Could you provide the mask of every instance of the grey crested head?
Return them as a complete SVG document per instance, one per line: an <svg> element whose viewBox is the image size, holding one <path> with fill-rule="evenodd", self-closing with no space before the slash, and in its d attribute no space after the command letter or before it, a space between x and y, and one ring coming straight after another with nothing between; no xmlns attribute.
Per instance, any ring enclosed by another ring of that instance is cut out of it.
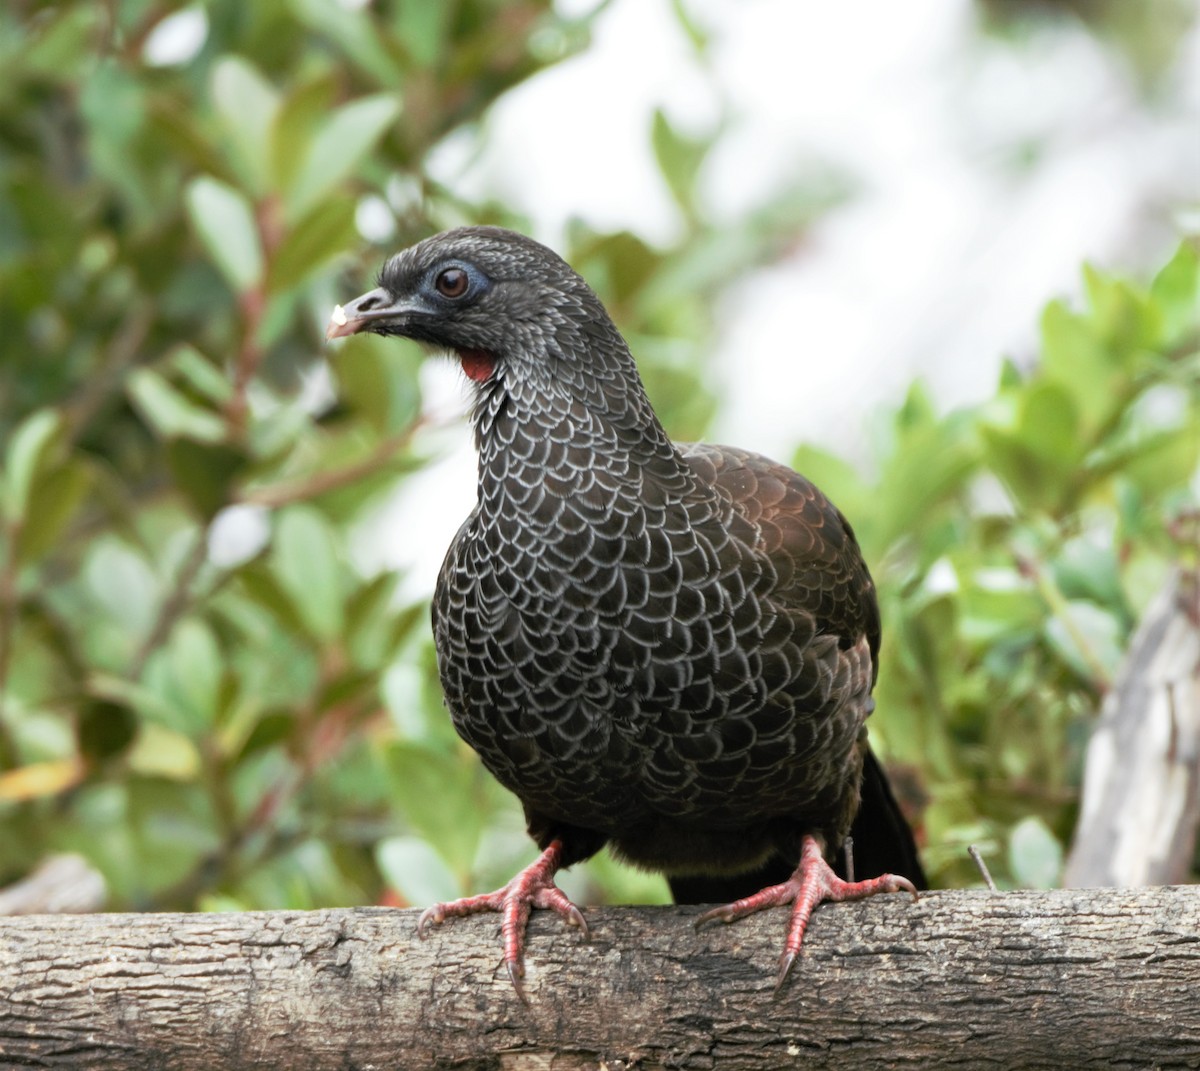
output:
<svg viewBox="0 0 1200 1071"><path fill-rule="evenodd" d="M608 410L627 408L618 401L622 395L643 396L636 368L624 341L598 297L575 271L553 251L522 234L496 227L464 227L437 234L391 257L384 265L375 288L336 310L326 336L333 338L361 332L401 336L457 354L467 375L489 394L499 389L520 397L531 393L571 395L585 404L596 403Z"/></svg>

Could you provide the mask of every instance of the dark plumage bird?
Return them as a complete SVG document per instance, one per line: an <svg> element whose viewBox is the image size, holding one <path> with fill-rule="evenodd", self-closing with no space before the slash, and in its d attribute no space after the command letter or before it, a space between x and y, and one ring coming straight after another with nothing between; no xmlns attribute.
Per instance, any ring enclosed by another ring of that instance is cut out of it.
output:
<svg viewBox="0 0 1200 1071"><path fill-rule="evenodd" d="M881 633L875 590L848 521L814 485L786 467L740 448L671 442L647 399L630 351L597 296L557 254L522 235L477 226L439 234L389 259L375 289L334 312L329 338L365 331L406 337L456 354L474 386L473 426L478 455L478 502L450 546L437 586L432 614L440 677L454 726L496 777L520 798L541 857L499 891L429 908L421 923L484 911L501 911L506 965L515 983L521 977L525 925L532 907L550 908L587 932L583 916L554 884L554 873L609 846L630 864L666 873L678 902L735 901L700 917L731 921L773 904L794 904L778 980L787 977L814 905L924 884L913 839L865 739ZM850 883L830 869L851 832L859 870L893 872Z"/></svg>

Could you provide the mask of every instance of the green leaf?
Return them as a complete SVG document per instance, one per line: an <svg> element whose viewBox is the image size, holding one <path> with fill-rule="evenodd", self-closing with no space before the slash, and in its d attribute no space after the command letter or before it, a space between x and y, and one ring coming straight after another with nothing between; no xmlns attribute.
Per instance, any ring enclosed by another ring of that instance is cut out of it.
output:
<svg viewBox="0 0 1200 1071"><path fill-rule="evenodd" d="M1036 632L1044 616L1044 603L1027 581L1023 581L1014 571L998 572L999 576L1011 579L1007 584L989 573L976 573L971 584L965 586L960 595L960 633L964 639L982 650L1016 634Z"/></svg>
<svg viewBox="0 0 1200 1071"><path fill-rule="evenodd" d="M353 246L358 239L355 224L355 204L351 197L322 201L301 220L289 229L287 236L273 258L266 286L269 292L277 292L295 286L320 269L329 261Z"/></svg>
<svg viewBox="0 0 1200 1071"><path fill-rule="evenodd" d="M247 597L274 617L281 627L291 634L303 636L306 632L305 623L296 605L278 579L276 573L259 560L254 560L237 571Z"/></svg>
<svg viewBox="0 0 1200 1071"><path fill-rule="evenodd" d="M241 164L239 171L257 196L264 196L269 190L270 168L269 150L272 126L279 109L279 95L272 85L247 61L237 56L223 56L214 63L211 86L213 102L234 144L236 158Z"/></svg>
<svg viewBox="0 0 1200 1071"><path fill-rule="evenodd" d="M350 60L376 81L382 84L399 84L404 72L384 45L377 21L365 10L356 8L331 0L289 0L289 7L298 20L337 44Z"/></svg>
<svg viewBox="0 0 1200 1071"><path fill-rule="evenodd" d="M357 666L364 669L381 665L395 655L394 646L400 639L393 628L397 614L391 602L397 586L397 575L383 572L358 587L345 604L345 640Z"/></svg>
<svg viewBox="0 0 1200 1071"><path fill-rule="evenodd" d="M200 176L192 181L186 192L186 203L194 226L211 258L235 292L242 293L257 285L263 274L263 257L254 212L250 204L242 194L226 184L208 176Z"/></svg>
<svg viewBox="0 0 1200 1071"><path fill-rule="evenodd" d="M376 847L376 860L380 870L388 884L397 891L407 904L415 906L429 905L457 898L463 892L461 884L433 846L426 841L414 836L394 836L380 841Z"/></svg>
<svg viewBox="0 0 1200 1071"><path fill-rule="evenodd" d="M212 361L190 345L182 344L172 350L164 363L184 384L198 393L215 407L223 407L232 399L234 391L231 378Z"/></svg>
<svg viewBox="0 0 1200 1071"><path fill-rule="evenodd" d="M1182 243L1170 262L1158 274L1151 285L1151 296L1159 303L1164 319L1164 337L1168 346L1177 345L1188 336L1200 332L1200 253L1193 244Z"/></svg>
<svg viewBox="0 0 1200 1071"><path fill-rule="evenodd" d="M1042 362L1044 373L1070 395L1078 411L1082 437L1090 438L1098 427L1102 426L1124 397L1127 378L1098 333L1098 325L1089 318L1073 312L1062 301L1054 301L1046 307L1041 320Z"/></svg>
<svg viewBox="0 0 1200 1071"><path fill-rule="evenodd" d="M30 494L25 517L16 551L17 560L23 564L33 561L54 547L63 531L74 516L92 485L93 472L89 465L78 459L72 459L43 478L39 479Z"/></svg>
<svg viewBox="0 0 1200 1071"><path fill-rule="evenodd" d="M173 629L168 645L169 672L174 696L180 705L181 720L180 727L194 735L210 728L217 720L223 670L222 658L215 636L207 625L192 616L181 621Z"/></svg>
<svg viewBox="0 0 1200 1071"><path fill-rule="evenodd" d="M1052 566L1055 583L1068 599L1089 599L1112 610L1120 609L1124 602L1121 586L1117 554L1111 538L1099 539L1080 536L1067 541Z"/></svg>
<svg viewBox="0 0 1200 1071"><path fill-rule="evenodd" d="M159 580L147 559L127 542L109 533L105 533L89 542L84 560L83 577L89 598L103 613L97 616L108 619L124 633L140 638L147 633L154 618L156 601L161 599Z"/></svg>
<svg viewBox="0 0 1200 1071"><path fill-rule="evenodd" d="M46 8L44 15L55 15L53 19L41 19L38 33L26 36L21 56L22 64L30 74L37 72L51 80L61 78L65 72L77 68L81 56L95 56L95 43L98 34L104 34L111 15L97 6Z"/></svg>
<svg viewBox="0 0 1200 1071"><path fill-rule="evenodd" d="M343 597L341 578L341 551L330 524L320 512L308 506L293 506L284 511L279 519L274 539L273 569L282 587L290 597L310 635L324 642L332 642L341 636L344 624Z"/></svg>
<svg viewBox="0 0 1200 1071"><path fill-rule="evenodd" d="M185 438L173 438L168 441L166 452L168 464L177 485L202 519L210 520L231 501L235 480L244 471L248 458L243 450L221 443L213 444L201 443Z"/></svg>
<svg viewBox="0 0 1200 1071"><path fill-rule="evenodd" d="M389 756L392 790L398 800L410 825L427 840L436 845L443 858L460 874L467 874L472 867L486 820L480 797L480 780L488 776L479 766L477 760L457 750L449 753L416 744L402 744L394 747Z"/></svg>
<svg viewBox="0 0 1200 1071"><path fill-rule="evenodd" d="M446 51L446 38L455 13L453 5L446 3L410 3L399 6L394 21L395 31L415 63L421 67L432 67Z"/></svg>
<svg viewBox="0 0 1200 1071"><path fill-rule="evenodd" d="M266 712L256 721L252 730L248 733L239 753L239 760L255 752L274 747L289 739L297 730L300 723L292 710L273 710Z"/></svg>
<svg viewBox="0 0 1200 1071"><path fill-rule="evenodd" d="M1120 661L1124 631L1118 617L1087 600L1067 600L1061 612L1051 619L1046 626L1046 635L1051 647L1068 666L1083 679L1102 686L1113 678Z"/></svg>
<svg viewBox="0 0 1200 1071"><path fill-rule="evenodd" d="M979 451L975 429L963 413L939 419L931 408L924 389L915 384L897 416L894 429L895 441L883 463L877 486L880 490L865 513L870 539L864 546L873 558L903 540L918 539L934 524L940 524L941 510L964 494L979 463ZM856 525L860 514L852 519Z"/></svg>
<svg viewBox="0 0 1200 1071"><path fill-rule="evenodd" d="M698 172L713 143L713 138L690 138L678 132L661 109L655 112L652 131L652 144L660 171L677 204L689 216L694 213L694 194Z"/></svg>
<svg viewBox="0 0 1200 1071"><path fill-rule="evenodd" d="M272 129L270 143L272 183L276 189L287 189L292 185L299 170L303 165L314 133L331 112L337 99L338 87L332 76L325 75L292 89L283 100Z"/></svg>
<svg viewBox="0 0 1200 1071"><path fill-rule="evenodd" d="M391 94L378 94L359 99L341 107L323 124L310 144L305 161L286 199L289 217L296 220L309 212L346 177L356 171L363 159L375 143L395 120L400 110L399 98Z"/></svg>
<svg viewBox="0 0 1200 1071"><path fill-rule="evenodd" d="M1020 503L1027 508L1056 512L1079 475L1081 465L1080 454L1084 446L1074 394L1058 381L1036 380L986 406L980 429L985 446L985 462Z"/></svg>
<svg viewBox="0 0 1200 1071"><path fill-rule="evenodd" d="M337 379L339 397L357 414L361 414L379 434L392 434L410 426L419 415L421 401L418 377L421 355L415 344L399 345L396 340L363 334L350 338L338 353L332 367Z"/></svg>
<svg viewBox="0 0 1200 1071"><path fill-rule="evenodd" d="M130 769L143 776L187 782L197 778L202 768L201 758L195 744L189 737L153 720L143 720L138 735L128 756Z"/></svg>
<svg viewBox="0 0 1200 1071"><path fill-rule="evenodd" d="M1056 887L1060 881L1063 864L1063 850L1061 844L1042 820L1037 817L1031 816L1021 820L1012 829L1009 840L1009 864L1014 878L1019 886L1026 888L1045 889Z"/></svg>
<svg viewBox="0 0 1200 1071"><path fill-rule="evenodd" d="M162 439L185 438L199 442L216 444L222 442L226 435L226 424L217 414L193 401L156 371L149 368L141 368L130 374L126 388L131 400L148 423Z"/></svg>
<svg viewBox="0 0 1200 1071"><path fill-rule="evenodd" d="M50 409L41 409L30 415L13 432L5 459L4 482L6 514L11 522L24 521L34 485L50 462L59 443L63 425L60 412Z"/></svg>

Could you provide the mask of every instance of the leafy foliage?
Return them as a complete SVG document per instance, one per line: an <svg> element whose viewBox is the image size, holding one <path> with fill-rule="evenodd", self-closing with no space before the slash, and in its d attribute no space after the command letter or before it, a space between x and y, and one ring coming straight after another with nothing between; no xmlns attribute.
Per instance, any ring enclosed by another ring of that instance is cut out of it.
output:
<svg viewBox="0 0 1200 1071"><path fill-rule="evenodd" d="M332 304L357 290L387 251L465 219L521 225L496 205L467 205L428 176L425 159L446 137L473 139L486 108L504 91L586 44L588 21L556 15L547 0L348 6L324 0L255 5L216 0L179 11L151 3L11 5L0 12L0 322L0 587L0 878L19 876L49 850L79 850L107 875L117 906L225 908L416 902L501 883L530 853L518 809L455 736L441 707L424 606L397 605L397 577L356 567L350 536L368 510L424 461L418 353L399 344L354 337L333 363L337 402L325 400L323 326ZM919 387L885 422L872 479L809 447L797 459L854 517L882 587L889 630L876 730L889 758L911 769L932 865L942 881L961 881L957 844L971 838L1010 842L1013 880L1044 882L1070 825L1086 724L1141 607L1175 553L1169 522L1188 506L1197 463L1196 254L1186 245L1148 290L1089 271L1089 310L1049 307L1040 363L1006 369L994 400L971 411L937 415ZM777 256L843 191L834 184L789 190L743 219L715 225L698 210L693 189L712 139L681 136L662 115L649 133L682 222L678 241L658 250L634 235L571 230L565 253L600 290L636 347L654 401L677 437L701 436L715 408L693 361L710 331L713 297L734 273ZM600 859L574 878L579 896L662 898L662 883ZM194 57L162 63L152 44L172 20L200 18L203 39Z"/></svg>
<svg viewBox="0 0 1200 1071"><path fill-rule="evenodd" d="M1082 757L1092 720L1142 611L1194 540L1194 519L1200 448L1200 267L1195 244L1184 244L1147 289L1085 268L1086 310L1054 300L1042 314L1040 358L1027 367L1005 364L994 397L977 407L939 416L918 384L882 428L874 480L865 480L836 460L806 447L794 460L852 515L881 591L886 634L872 735L889 760L913 770L913 804L922 805L926 860L939 881L957 885L973 880L965 845L973 840L999 854L996 876L1020 883L1051 884L1074 825Z"/></svg>

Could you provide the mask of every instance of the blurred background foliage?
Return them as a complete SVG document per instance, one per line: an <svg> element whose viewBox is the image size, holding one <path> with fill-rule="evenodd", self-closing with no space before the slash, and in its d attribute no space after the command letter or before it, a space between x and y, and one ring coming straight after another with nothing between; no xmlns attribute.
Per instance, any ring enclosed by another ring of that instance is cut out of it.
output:
<svg viewBox="0 0 1200 1071"><path fill-rule="evenodd" d="M418 352L402 343L355 337L330 356L322 335L332 305L363 289L386 254L439 228L476 221L526 226L498 204L468 202L428 176L426 158L446 138L478 139L488 107L508 89L587 45L591 15L563 15L546 0L344 5L328 0L191 5L119 0L108 3L8 3L0 13L0 539L0 882L22 876L50 852L79 851L107 877L114 908L260 908L430 901L498 885L531 856L519 809L457 740L441 707L425 603L398 598L398 576L361 566L354 535L375 507L428 460ZM886 638L874 735L917 825L935 883L972 884L964 845L982 843L1003 883L1053 884L1072 829L1088 728L1140 614L1174 563L1193 557L1200 430L1200 272L1195 241L1186 240L1152 280L1127 280L1085 267L1085 304L1046 306L1037 359L1006 364L990 400L940 413L920 384L871 424L873 457L859 468L811 445L792 459L851 515L883 592ZM647 134L684 226L670 246L573 225L561 251L597 288L631 340L658 411L676 438L702 437L718 406L699 358L712 338L714 300L727 282L794 249L814 219L852 192L843 182L807 179L739 218L714 223L696 204L696 178L713 141L680 132L661 112ZM585 901L665 899L664 884L598 858L563 883ZM203 47L183 62L156 59L154 36L179 18L204 19Z"/></svg>

